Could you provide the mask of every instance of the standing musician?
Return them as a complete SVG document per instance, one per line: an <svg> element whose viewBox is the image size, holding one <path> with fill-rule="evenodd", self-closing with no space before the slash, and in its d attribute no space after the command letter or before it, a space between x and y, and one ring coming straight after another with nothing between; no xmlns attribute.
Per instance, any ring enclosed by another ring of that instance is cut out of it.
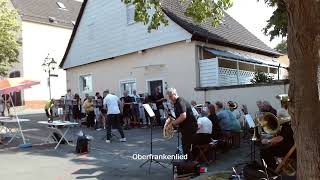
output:
<svg viewBox="0 0 320 180"><path fill-rule="evenodd" d="M287 154L294 144L293 133L292 128L291 130L290 118L276 117L272 114L268 113L263 116L263 118L261 121L262 126L265 132L274 136L270 139L262 139L261 144L262 142L263 146L260 151L261 158L266 162L267 166L271 168L271 169L275 169L277 165L276 166L275 156L279 157L283 157Z"/></svg>
<svg viewBox="0 0 320 180"><path fill-rule="evenodd" d="M163 95L160 90L160 87L157 87L154 92L152 96L151 102L156 104L156 109L154 109L154 110L156 117L157 124L160 126L161 124L161 117L160 110L164 110L163 103L164 99L165 99Z"/></svg>
<svg viewBox="0 0 320 180"><path fill-rule="evenodd" d="M121 99L123 106L123 119L126 127L125 128L125 129L129 129L131 124L133 120L132 106L134 102L133 101L132 97L129 96L129 92L128 91L124 91L123 95L124 95Z"/></svg>
<svg viewBox="0 0 320 180"><path fill-rule="evenodd" d="M70 121L71 119L72 108L73 104L72 102L74 98L72 94L71 93L71 89L68 89L64 99L65 111L65 121Z"/></svg>
<svg viewBox="0 0 320 180"><path fill-rule="evenodd" d="M176 120L172 121L172 126L176 126L179 125L179 129L181 133L182 137L181 137L183 149L183 151L186 156L187 153L188 160L192 160L191 152L191 148L192 140L195 135L197 131L197 121L193 114L191 106L186 100L181 97L179 97L175 88L169 88L167 91L168 99L172 101L174 105Z"/></svg>

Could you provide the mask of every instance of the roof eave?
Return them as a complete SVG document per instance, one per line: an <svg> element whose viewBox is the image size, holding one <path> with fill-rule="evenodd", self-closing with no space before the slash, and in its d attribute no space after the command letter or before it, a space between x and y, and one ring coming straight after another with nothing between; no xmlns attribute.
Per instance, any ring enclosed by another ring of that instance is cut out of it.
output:
<svg viewBox="0 0 320 180"><path fill-rule="evenodd" d="M65 52L61 62L59 65L60 68L63 68L64 63L69 52L75 36L81 20L86 6L88 0L84 0L81 6L76 22L72 32L71 36L69 40L68 45ZM65 69L67 69L66 67Z"/></svg>
<svg viewBox="0 0 320 180"><path fill-rule="evenodd" d="M254 47L247 47L243 45L235 43L223 41L221 40L209 38L208 36L204 36L196 32L189 30L189 28L184 26L184 24L176 21L174 17L173 19L170 14L166 9L162 7L162 11L166 14L166 16L176 23L178 25L184 29L191 34L192 34L192 40L196 40L204 42L213 43L219 45L221 45L231 47L238 49L256 53L269 56L276 57L283 55L283 54L275 52L272 52Z"/></svg>
<svg viewBox="0 0 320 180"><path fill-rule="evenodd" d="M211 43L213 44L225 46L237 49L246 51L263 55L274 57L276 58L282 55L281 53L272 52L253 47L246 47L246 46L230 42L222 41L221 41L207 37L202 36L194 32L192 32L192 40L200 41L202 42Z"/></svg>
<svg viewBox="0 0 320 180"><path fill-rule="evenodd" d="M46 23L41 21L32 20L30 19L26 19L22 18L22 21L27 22L29 22L41 24L50 26L63 28L71 30L73 29L73 25L64 25L60 23L55 23L57 24L52 23L48 23L50 22Z"/></svg>

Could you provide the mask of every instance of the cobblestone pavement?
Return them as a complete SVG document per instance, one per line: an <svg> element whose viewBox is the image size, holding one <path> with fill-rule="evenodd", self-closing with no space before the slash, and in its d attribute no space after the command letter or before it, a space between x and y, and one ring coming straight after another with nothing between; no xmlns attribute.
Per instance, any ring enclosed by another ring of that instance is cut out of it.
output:
<svg viewBox="0 0 320 180"><path fill-rule="evenodd" d="M81 155L75 154L75 146L61 145L56 151L54 148L55 144L44 144L44 141L49 134L46 126L38 124L37 121L46 119L44 114L36 114L34 115L27 115L21 118L31 119L31 122L22 123L26 139L33 144L33 147L24 149L17 148L18 144L22 143L22 139L16 139L9 145L0 145L0 157L1 161L0 166L0 176L2 180L18 180L22 179L27 180L59 180L84 179L119 180L135 180L142 179L163 180L172 179L172 167L169 160L160 160L167 168L162 167L156 163L152 163L151 168L151 173L148 174L149 163L141 168L139 166L146 160L137 160L133 159L133 154L137 154L146 155L150 154L150 129L139 129L125 130L125 135L128 141L123 143L114 138L111 144L105 144L105 130L97 131L83 127L75 127L70 129L68 139L76 142L76 135L81 129L86 134L93 136L94 138L90 143L90 152L86 155ZM247 154L250 153L250 149L249 144L242 144L240 148L228 152L224 154L218 154L218 160L208 168L210 172L222 170L230 170L234 165L248 160ZM162 130L155 127L153 135L153 154L158 155L165 154L170 155L174 155L177 144L177 137L170 140L166 140L162 138ZM114 132L115 135L120 136L118 132Z"/></svg>

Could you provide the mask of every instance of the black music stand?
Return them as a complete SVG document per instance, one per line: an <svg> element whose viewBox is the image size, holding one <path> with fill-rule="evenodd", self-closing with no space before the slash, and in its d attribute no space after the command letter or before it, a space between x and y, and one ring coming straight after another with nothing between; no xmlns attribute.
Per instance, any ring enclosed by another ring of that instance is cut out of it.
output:
<svg viewBox="0 0 320 180"><path fill-rule="evenodd" d="M153 145L152 142L153 128L153 124L155 117L155 115L152 109L149 104L143 104L143 106L147 112L150 118L150 125L151 123L150 132L150 157L151 155L150 159L146 160L145 162L140 165L140 169L142 167L149 162L149 171L148 171L150 175L151 169L151 164L152 162L156 163L160 165L164 168L168 168L162 164L157 160L153 159L153 147L152 149Z"/></svg>

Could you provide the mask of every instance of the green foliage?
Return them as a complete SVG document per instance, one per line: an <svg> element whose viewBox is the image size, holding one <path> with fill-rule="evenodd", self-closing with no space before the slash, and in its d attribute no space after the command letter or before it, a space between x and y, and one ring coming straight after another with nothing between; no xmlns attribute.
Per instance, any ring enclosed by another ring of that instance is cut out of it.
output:
<svg viewBox="0 0 320 180"><path fill-rule="evenodd" d="M233 4L233 0L178 0L187 7L185 13L187 16L192 18L194 22L198 23L202 23L206 21L210 21L214 27L218 26L224 16L224 11L231 7ZM162 11L161 6L161 0L121 0L126 4L131 4L135 5L135 22L142 22L143 24L148 26L148 31L150 32L159 28L161 24L168 25L168 21L165 15ZM288 19L284 2L284 0L263 0L268 6L273 7L277 7L273 14L267 22L267 24L263 31L265 35L270 36L270 40L274 40L274 37L279 36L286 37L287 33ZM154 14L147 13L152 9L154 9Z"/></svg>
<svg viewBox="0 0 320 180"><path fill-rule="evenodd" d="M279 52L283 52L281 53L287 52L287 40L283 40L275 47L275 51L276 50Z"/></svg>
<svg viewBox="0 0 320 180"><path fill-rule="evenodd" d="M12 65L14 63L18 62L18 59L20 43L17 40L17 36L20 31L20 27L17 20L18 14L16 11L8 8L7 0L0 0L0 76L5 76L8 70Z"/></svg>
<svg viewBox="0 0 320 180"><path fill-rule="evenodd" d="M208 0L192 0L194 1L181 0L182 3L187 3L187 7L186 12L185 11L186 16L190 17L197 23L202 23L206 21L206 20L210 20L212 24L212 26L217 27L220 23L220 22L224 16L224 14L223 10L225 10L229 8L233 5L232 0L219 0L215 2L216 1Z"/></svg>
<svg viewBox="0 0 320 180"><path fill-rule="evenodd" d="M232 6L232 0L218 0L215 4L210 0L180 0L180 3L184 3L187 7L185 13L187 16L192 18L195 22L200 23L207 21L205 20L210 20L213 26L218 26L224 15L223 10L225 10ZM135 18L134 18L136 22L141 22L145 25L148 25L148 31L150 32L159 28L161 24L168 25L168 20L163 12L161 8L161 0L121 0L126 4L133 4L135 7ZM151 10L155 10L153 14L150 14Z"/></svg>
<svg viewBox="0 0 320 180"><path fill-rule="evenodd" d="M135 15L134 20L137 22L141 22L145 25L148 25L148 31L155 30L159 28L161 24L168 25L169 21L166 19L165 15L161 9L160 0L122 0L126 5L131 4L135 6ZM154 12L151 17L149 12L154 9Z"/></svg>
<svg viewBox="0 0 320 180"><path fill-rule="evenodd" d="M267 24L263 31L265 35L270 36L270 41L274 39L274 37L280 36L282 38L287 36L288 19L285 4L283 0L264 0L267 5L271 7L276 7L276 9L273 13L269 20L268 19Z"/></svg>
<svg viewBox="0 0 320 180"><path fill-rule="evenodd" d="M272 81L273 79L273 77L268 75L267 73L261 72L255 72L255 76L254 77L251 81L251 83L255 84L260 83L268 83Z"/></svg>

